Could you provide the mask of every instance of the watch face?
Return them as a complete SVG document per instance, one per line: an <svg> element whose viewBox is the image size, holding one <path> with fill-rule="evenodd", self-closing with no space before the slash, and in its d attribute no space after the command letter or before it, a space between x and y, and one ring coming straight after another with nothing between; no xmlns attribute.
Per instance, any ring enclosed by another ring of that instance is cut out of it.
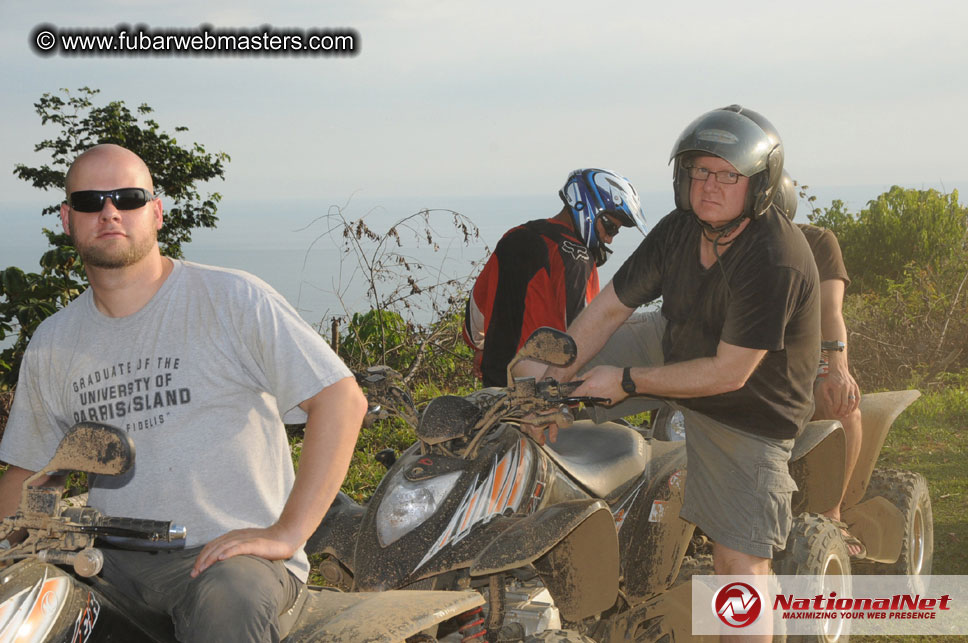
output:
<svg viewBox="0 0 968 643"><path fill-rule="evenodd" d="M630 367L626 367L623 371L622 387L624 392L631 394L636 393L636 388L635 383L632 379L630 373Z"/></svg>

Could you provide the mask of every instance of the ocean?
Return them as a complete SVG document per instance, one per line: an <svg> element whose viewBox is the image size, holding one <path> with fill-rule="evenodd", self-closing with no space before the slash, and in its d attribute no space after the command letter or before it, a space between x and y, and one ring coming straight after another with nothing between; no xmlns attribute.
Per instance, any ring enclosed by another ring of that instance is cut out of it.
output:
<svg viewBox="0 0 968 643"><path fill-rule="evenodd" d="M294 305L308 323L327 327L330 317L368 311L366 269L379 254L380 246L371 242L363 245L360 253L345 252L342 236L327 233L339 211L346 220L362 219L380 236L399 220L429 208L435 246L429 245L421 225L415 233L401 232L400 247L392 241L381 247L384 253L397 253L419 272L421 285L469 276L507 229L526 220L553 216L562 207L558 195L526 195L442 197L368 197L357 195L342 200L246 202L225 197L219 206L217 228L194 231L192 242L183 248L187 260L245 270L267 281ZM3 215L3 233L0 237L0 268L15 265L26 271L39 271L38 260L47 247L40 228L60 226L56 216L41 217L40 211L47 202L40 194L36 203L0 205ZM845 201L851 211L857 211L890 186L852 186L811 189L820 206L828 206L833 198ZM643 238L636 229L623 229L612 245L613 255L600 271L601 281L605 284ZM671 190L640 195L650 226L673 208ZM480 236L465 247L451 221L450 209L461 213L478 227ZM385 294L397 284L393 278L376 284ZM429 321L429 311L414 311L416 321ZM806 220L804 203L796 219Z"/></svg>

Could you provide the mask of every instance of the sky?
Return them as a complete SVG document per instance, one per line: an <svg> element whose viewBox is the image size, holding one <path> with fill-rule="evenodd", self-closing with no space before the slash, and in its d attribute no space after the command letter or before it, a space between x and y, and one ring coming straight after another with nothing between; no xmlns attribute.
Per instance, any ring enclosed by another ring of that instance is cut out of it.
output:
<svg viewBox="0 0 968 643"><path fill-rule="evenodd" d="M165 131L187 125L177 140L230 154L225 179L200 188L222 193L217 231L197 231L185 255L196 260L248 269L265 278L315 321L332 308L332 298L306 304L307 291L334 289L320 279L334 267L331 253L310 269L303 259L317 230L298 232L332 204L352 203L352 217L377 206L397 218L423 207L460 209L482 228L483 241L493 247L502 232L520 221L553 215L561 205L556 195L570 169L603 166L627 176L640 192L652 222L672 207L670 151L678 135L698 114L737 102L769 118L783 137L788 171L824 203L841 197L856 211L892 185L949 191L968 188L968 133L962 113L968 102L968 49L964 45L968 4L936 1L769 2L495 1L282 0L270 3L241 0L87 0L81 3L4 0L0 5L0 217L0 267L14 264L33 271L46 243L38 230L58 224L38 212L62 197L40 191L12 175L17 162L36 167L49 161L33 147L58 131L42 124L33 106L44 93L87 86L100 89L99 104L121 99L132 109L146 102ZM158 53L135 56L41 56L30 42L40 24L59 30L115 30L120 23L160 31L199 29L354 30L358 48L354 56L182 56ZM631 232L615 241L616 256L625 257L641 239ZM614 258L601 272L606 281L622 261Z"/></svg>
<svg viewBox="0 0 968 643"><path fill-rule="evenodd" d="M94 0L76 4L5 0L0 7L0 56L4 90L0 95L3 141L0 147L0 204L36 200L37 191L11 174L14 163L43 163L32 146L55 131L42 125L32 106L43 93L84 86L99 88L104 99L151 105L162 127L188 126L188 138L232 156L225 182L216 188L231 199L291 198L341 202L351 195L435 197L555 192L573 167L605 166L627 175L642 193L670 188L669 152L678 134L696 115L735 102L765 114L782 134L790 173L807 185L845 185L955 187L968 179L968 166L962 156L968 135L961 116L968 98L968 49L963 44L968 5L951 2L685 2L468 1L291 0L281 2ZM206 23L217 29L287 28L352 29L359 35L359 52L353 57L39 56L29 42L32 30L44 22L61 29L111 29L122 23L160 29L189 29Z"/></svg>

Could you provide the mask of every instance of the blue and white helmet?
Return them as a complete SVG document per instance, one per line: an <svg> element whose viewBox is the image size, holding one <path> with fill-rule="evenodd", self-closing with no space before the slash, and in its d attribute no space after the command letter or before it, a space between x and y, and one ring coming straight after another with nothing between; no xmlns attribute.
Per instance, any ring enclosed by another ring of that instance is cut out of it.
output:
<svg viewBox="0 0 968 643"><path fill-rule="evenodd" d="M576 232L585 246L593 250L602 245L598 237L595 224L598 217L604 214L608 214L614 217L625 227L637 226L644 236L647 232L644 214L636 191L627 179L609 170L592 168L574 170L569 175L564 186L559 192L560 197L570 211Z"/></svg>

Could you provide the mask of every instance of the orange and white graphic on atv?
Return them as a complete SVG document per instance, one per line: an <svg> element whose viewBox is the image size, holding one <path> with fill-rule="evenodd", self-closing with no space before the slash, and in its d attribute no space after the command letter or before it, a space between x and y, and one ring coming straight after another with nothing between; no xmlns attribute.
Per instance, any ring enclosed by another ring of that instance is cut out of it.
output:
<svg viewBox="0 0 968 643"><path fill-rule="evenodd" d="M31 587L15 594L0 605L0 643L30 643L43 641L53 626L63 608L70 589L70 581L64 577L47 578L46 572L44 577Z"/></svg>
<svg viewBox="0 0 968 643"><path fill-rule="evenodd" d="M523 438L499 460L495 457L495 461L484 480L479 483L477 477L473 480L451 520L438 539L415 568L414 571L420 568L443 548L461 541L476 525L485 523L495 516L502 515L507 511L516 512L527 494L525 487L532 467L533 456Z"/></svg>

